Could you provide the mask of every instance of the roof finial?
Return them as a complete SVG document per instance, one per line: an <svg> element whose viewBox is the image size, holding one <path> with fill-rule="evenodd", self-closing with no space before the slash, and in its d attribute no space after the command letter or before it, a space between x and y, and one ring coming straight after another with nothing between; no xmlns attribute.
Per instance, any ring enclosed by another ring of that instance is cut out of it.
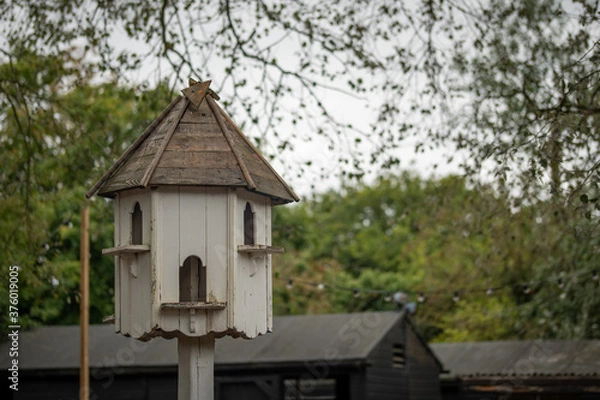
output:
<svg viewBox="0 0 600 400"><path fill-rule="evenodd" d="M205 96L211 81L201 82L197 82L191 78L189 79L190 87L183 89L182 92L187 98L194 106L199 107L200 103L201 103Z"/></svg>

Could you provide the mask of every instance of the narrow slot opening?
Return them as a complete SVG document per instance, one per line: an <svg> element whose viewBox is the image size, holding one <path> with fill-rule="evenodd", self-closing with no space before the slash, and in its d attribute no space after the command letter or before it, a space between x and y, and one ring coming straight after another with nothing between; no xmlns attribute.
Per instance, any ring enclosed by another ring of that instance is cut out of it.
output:
<svg viewBox="0 0 600 400"><path fill-rule="evenodd" d="M131 219L131 228L132 226L131 235L131 244L135 245L139 245L143 244L143 216L142 211L140 205L136 201L134 208Z"/></svg>
<svg viewBox="0 0 600 400"><path fill-rule="evenodd" d="M194 256L188 256L185 260L179 271L179 302L206 302L207 296L207 289L206 268L198 257Z"/></svg>
<svg viewBox="0 0 600 400"><path fill-rule="evenodd" d="M254 218L255 216L251 204L247 201L244 213L244 245L252 245L256 244L255 241L255 227Z"/></svg>

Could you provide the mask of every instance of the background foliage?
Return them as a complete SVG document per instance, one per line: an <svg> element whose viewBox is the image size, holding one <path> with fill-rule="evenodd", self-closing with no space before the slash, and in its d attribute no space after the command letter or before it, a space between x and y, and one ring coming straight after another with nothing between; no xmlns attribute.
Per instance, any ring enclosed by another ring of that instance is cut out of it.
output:
<svg viewBox="0 0 600 400"><path fill-rule="evenodd" d="M84 194L95 178L93 171L105 170L142 131L163 108L172 94L163 84L149 91L142 91L110 82L95 84L82 74L75 61L66 54L61 58L42 56L25 50L0 67L3 111L1 122L0 142L3 161L0 165L0 259L6 265L20 265L20 312L22 325L78 323L79 297L79 211L84 202ZM101 249L112 245L112 204L101 198L91 203L91 271L90 314L92 322L101 322L101 318L112 313L113 261L101 255ZM0 303L4 309L8 309L8 274L2 274L2 295ZM78 81L75 87L70 86L71 81Z"/></svg>
<svg viewBox="0 0 600 400"><path fill-rule="evenodd" d="M598 284L591 277L598 251L599 194L599 12L597 3L586 0L558 1L382 0L314 2L302 1L180 0L60 1L0 0L0 261L21 266L23 324L74 323L78 306L78 215L83 193L160 111L189 76L212 80L225 108L267 155L275 155L286 178L294 184L333 176L345 182L341 191L321 192L301 206L276 211L276 237L291 251L282 258L276 295L278 313L337 312L393 307L379 296L353 296L351 291L314 291L311 286L286 290L287 275L341 286L433 293L415 316L428 338L465 340L499 337L598 337ZM111 260L100 257L100 249L111 244L111 205L103 200L92 202L92 322L111 312ZM411 145L418 156L434 148L446 149L447 159L438 169L438 178L408 174L400 152ZM466 292L457 303L448 298L446 288L467 288L494 285L504 288L492 297ZM6 274L2 274L0 306L6 307ZM462 176L448 176L446 165L458 165ZM528 295L518 285L532 282Z"/></svg>
<svg viewBox="0 0 600 400"><path fill-rule="evenodd" d="M591 338L600 335L600 287L594 259L599 244L597 236L581 240L568 228L585 231L593 223L557 207L552 200L517 209L512 208L509 199L491 188L470 188L464 178L450 176L439 179L425 179L406 173L396 177L381 178L374 186L351 186L341 193L330 192L295 207L276 208L274 241L285 245L289 251L276 259L276 313L315 313L394 309L399 307L388 297L399 290L409 295L407 302L417 302L421 293L426 300L418 305L415 319L423 334L430 339L456 341L552 337L557 338ZM354 297L353 289L360 289L360 297ZM453 301L456 292L459 300Z"/></svg>

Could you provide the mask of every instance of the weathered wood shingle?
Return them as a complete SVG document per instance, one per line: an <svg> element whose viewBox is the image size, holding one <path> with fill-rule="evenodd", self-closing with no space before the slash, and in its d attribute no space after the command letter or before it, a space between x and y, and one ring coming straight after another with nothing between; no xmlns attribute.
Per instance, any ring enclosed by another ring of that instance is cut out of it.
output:
<svg viewBox="0 0 600 400"><path fill-rule="evenodd" d="M86 195L90 197L96 193L101 196L111 197L120 191L136 188L165 185L184 186L218 186L241 187L272 198L273 204L281 204L299 200L297 196L216 102L216 96L209 88L210 81L199 83L194 83L188 88L183 90L184 95L177 98L167 108L90 190Z"/></svg>

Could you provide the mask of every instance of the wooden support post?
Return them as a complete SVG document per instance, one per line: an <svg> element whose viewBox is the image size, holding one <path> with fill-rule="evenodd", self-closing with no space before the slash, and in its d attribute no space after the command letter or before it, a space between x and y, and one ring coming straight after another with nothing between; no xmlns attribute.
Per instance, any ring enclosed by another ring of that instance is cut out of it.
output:
<svg viewBox="0 0 600 400"><path fill-rule="evenodd" d="M80 391L79 400L85 400L89 399L89 309L89 207L87 203L83 207L81 213L80 240Z"/></svg>
<svg viewBox="0 0 600 400"><path fill-rule="evenodd" d="M211 335L202 337L191 337L178 338L178 353L179 357L178 378L178 400L213 400L214 396L214 354L215 338Z"/></svg>

